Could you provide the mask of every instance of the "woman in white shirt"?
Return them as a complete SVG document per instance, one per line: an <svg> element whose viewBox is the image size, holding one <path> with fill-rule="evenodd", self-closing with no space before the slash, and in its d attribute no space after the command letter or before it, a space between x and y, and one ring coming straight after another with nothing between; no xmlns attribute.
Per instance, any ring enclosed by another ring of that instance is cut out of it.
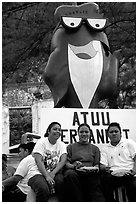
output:
<svg viewBox="0 0 138 204"><path fill-rule="evenodd" d="M61 135L61 125L57 122L52 122L48 127L44 136L45 137L38 140L33 151L33 155L35 159L38 169L42 175L38 175L38 174L29 179L29 183L28 183L34 191L36 195L36 202L41 202L48 201L49 197L51 193L51 187L54 186L55 190L58 195L59 199L62 198L63 193L63 189L62 188L64 184L63 180L63 176L61 172L66 162L66 147L65 143L59 140L59 139Z"/></svg>

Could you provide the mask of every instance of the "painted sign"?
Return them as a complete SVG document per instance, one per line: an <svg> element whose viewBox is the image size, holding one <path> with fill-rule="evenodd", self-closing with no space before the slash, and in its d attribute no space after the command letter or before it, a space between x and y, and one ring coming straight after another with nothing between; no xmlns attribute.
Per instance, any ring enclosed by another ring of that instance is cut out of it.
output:
<svg viewBox="0 0 138 204"><path fill-rule="evenodd" d="M96 144L101 144L110 142L106 134L106 130L108 126L111 122L119 122L122 129L122 137L126 138L130 138L134 140L135 142L136 138L136 110L132 109L78 109L62 108L52 109L54 108L48 109L44 107L46 106L37 106L40 108L38 109L39 115L39 123L37 127L37 130L35 129L36 125L33 127L33 131L39 134L43 137L44 133L45 133L48 126L51 122L56 121L60 123L62 127L62 131L61 140L65 142L66 144L73 143L78 140L77 129L79 124L83 123L87 123L90 125L91 129L91 133L90 142ZM32 123L36 124L35 121L35 117Z"/></svg>

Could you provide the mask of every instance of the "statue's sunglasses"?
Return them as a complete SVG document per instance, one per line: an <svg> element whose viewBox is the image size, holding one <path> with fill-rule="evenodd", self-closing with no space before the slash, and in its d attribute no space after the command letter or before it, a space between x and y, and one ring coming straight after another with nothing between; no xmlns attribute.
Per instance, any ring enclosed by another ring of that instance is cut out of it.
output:
<svg viewBox="0 0 138 204"><path fill-rule="evenodd" d="M73 17L63 17L62 15L61 20L61 22L63 26L70 28L77 28L83 24L81 23L86 23L91 27L96 30L100 30L99 31L104 29L106 23L106 19L93 19L89 18Z"/></svg>

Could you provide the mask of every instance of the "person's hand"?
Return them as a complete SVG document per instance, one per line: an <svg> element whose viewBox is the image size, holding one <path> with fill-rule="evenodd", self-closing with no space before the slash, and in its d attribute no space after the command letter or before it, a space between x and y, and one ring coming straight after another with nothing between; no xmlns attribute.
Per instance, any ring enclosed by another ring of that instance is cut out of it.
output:
<svg viewBox="0 0 138 204"><path fill-rule="evenodd" d="M133 169L129 172L131 172L131 175L134 175L132 176L136 175L136 170Z"/></svg>
<svg viewBox="0 0 138 204"><path fill-rule="evenodd" d="M95 172L99 172L99 167L97 165L93 167L95 167L96 168L92 171Z"/></svg>
<svg viewBox="0 0 138 204"><path fill-rule="evenodd" d="M134 169L131 170L125 173L125 176L132 176L136 175L136 170Z"/></svg>
<svg viewBox="0 0 138 204"><path fill-rule="evenodd" d="M52 179L56 178L55 177L55 174L52 172L49 173L49 174Z"/></svg>
<svg viewBox="0 0 138 204"><path fill-rule="evenodd" d="M75 161L73 165L74 165L76 169L78 169L83 166L82 162L78 161Z"/></svg>
<svg viewBox="0 0 138 204"><path fill-rule="evenodd" d="M113 172L110 170L112 168L108 166L105 167L105 172L109 173Z"/></svg>
<svg viewBox="0 0 138 204"><path fill-rule="evenodd" d="M49 175L46 177L46 179L49 185L55 185L55 182L53 178Z"/></svg>

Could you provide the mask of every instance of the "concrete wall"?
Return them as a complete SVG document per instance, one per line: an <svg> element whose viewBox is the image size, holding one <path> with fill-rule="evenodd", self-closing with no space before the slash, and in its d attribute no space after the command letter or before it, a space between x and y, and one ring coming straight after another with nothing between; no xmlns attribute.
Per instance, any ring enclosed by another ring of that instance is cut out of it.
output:
<svg viewBox="0 0 138 204"><path fill-rule="evenodd" d="M9 152L9 111L8 107L4 106L2 108L2 153L4 153L8 154Z"/></svg>
<svg viewBox="0 0 138 204"><path fill-rule="evenodd" d="M41 125L42 127L42 122L43 116L42 118L41 113L42 115L41 110L46 108L50 109L48 108L52 108L54 107L54 103L52 99L48 99L48 100L40 102L36 102L32 107L32 132L38 134L40 134L42 137L42 133L43 134L41 130L42 129ZM44 113L45 115L45 112Z"/></svg>

